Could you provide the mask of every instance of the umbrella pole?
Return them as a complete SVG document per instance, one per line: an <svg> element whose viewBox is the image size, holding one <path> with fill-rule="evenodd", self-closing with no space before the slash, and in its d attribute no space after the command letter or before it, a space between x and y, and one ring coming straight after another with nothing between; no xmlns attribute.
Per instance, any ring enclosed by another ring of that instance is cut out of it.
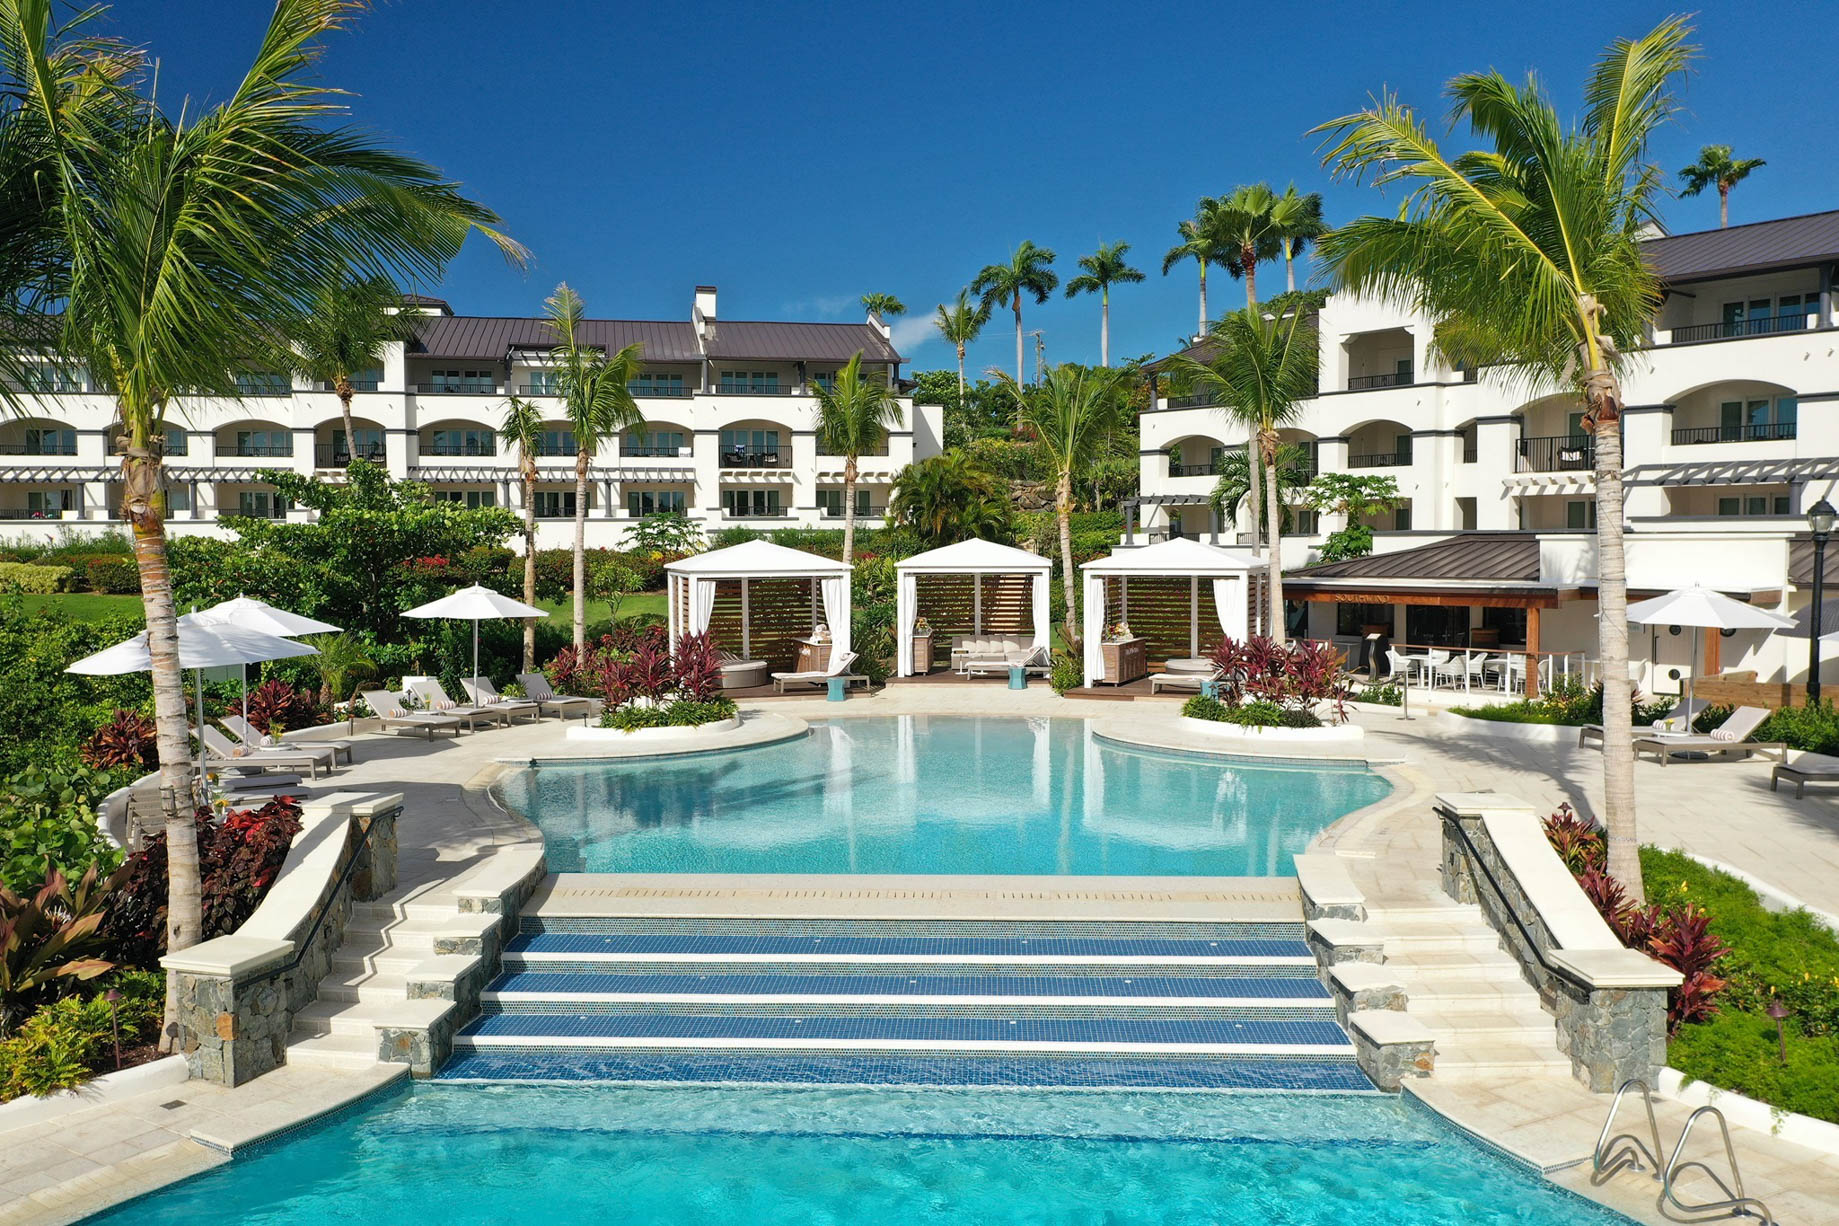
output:
<svg viewBox="0 0 1839 1226"><path fill-rule="evenodd" d="M245 737L250 726L248 722L247 695L247 664L243 663L239 665L241 692L242 717L245 729Z"/></svg>
<svg viewBox="0 0 1839 1226"><path fill-rule="evenodd" d="M478 663L478 649L479 619L475 618L473 622L472 644L473 654L473 671L472 684L475 691L479 686Z"/></svg>
<svg viewBox="0 0 1839 1226"><path fill-rule="evenodd" d="M203 736L204 720L204 693L201 669L194 669L197 698L197 732L199 748L199 794L208 801L208 774L207 751Z"/></svg>

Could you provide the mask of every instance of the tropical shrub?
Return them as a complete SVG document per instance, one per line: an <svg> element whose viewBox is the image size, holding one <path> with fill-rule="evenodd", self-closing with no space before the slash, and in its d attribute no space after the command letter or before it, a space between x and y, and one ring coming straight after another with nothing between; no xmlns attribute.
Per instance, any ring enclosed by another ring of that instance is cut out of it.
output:
<svg viewBox="0 0 1839 1226"><path fill-rule="evenodd" d="M330 712L319 703L317 694L309 690L298 689L279 679L265 681L248 693L248 720L259 732L268 733L278 726L285 732L330 723Z"/></svg>
<svg viewBox="0 0 1839 1226"><path fill-rule="evenodd" d="M93 805L108 790L106 777L75 766L68 770L31 766L0 783L0 882L22 895L39 887L55 871L70 879L97 864L105 874L114 871L122 853L100 832Z"/></svg>
<svg viewBox="0 0 1839 1226"><path fill-rule="evenodd" d="M1219 699L1198 695L1185 701L1181 713L1185 717L1257 727L1313 728L1321 726L1321 720L1307 709L1286 708L1268 700L1256 700L1233 706Z"/></svg>
<svg viewBox="0 0 1839 1226"><path fill-rule="evenodd" d="M128 768L138 772L150 771L158 766L156 727L152 719L136 711L117 709L107 722L97 728L78 750L84 764L98 770Z"/></svg>
<svg viewBox="0 0 1839 1226"><path fill-rule="evenodd" d="M13 1019L43 994L76 982L93 979L113 969L115 963L102 956L108 941L103 931L105 909L127 874L125 866L104 879L98 864L91 864L75 884L55 867L38 888L19 893L0 885L0 1034L9 1030Z"/></svg>
<svg viewBox="0 0 1839 1226"><path fill-rule="evenodd" d="M1219 675L1216 685L1219 703L1228 710L1250 703L1268 704L1287 712L1314 715L1318 706L1327 705L1331 723L1345 723L1348 688L1341 654L1329 644L1304 639L1282 645L1266 636L1253 636L1241 642L1224 636L1209 655ZM1317 726L1319 722L1297 723L1285 726Z"/></svg>
<svg viewBox="0 0 1839 1226"><path fill-rule="evenodd" d="M608 652L596 666L605 708L600 726L630 731L641 728L696 725L734 717L736 704L721 693L720 654L707 633L680 637L674 657L658 640L645 641L630 653Z"/></svg>
<svg viewBox="0 0 1839 1226"><path fill-rule="evenodd" d="M720 654L708 633L698 634L686 634L680 637L676 657L677 679L685 698L691 702L706 703L720 697L722 680Z"/></svg>
<svg viewBox="0 0 1839 1226"><path fill-rule="evenodd" d="M1545 819L1543 825L1548 840L1574 876L1582 876L1587 870L1604 868L1606 864L1606 843L1603 831L1593 823L1578 816L1567 801L1554 813Z"/></svg>
<svg viewBox="0 0 1839 1226"><path fill-rule="evenodd" d="M138 565L132 557L114 555L93 558L88 561L85 571L88 586L93 592L109 594L137 594L141 591Z"/></svg>
<svg viewBox="0 0 1839 1226"><path fill-rule="evenodd" d="M86 998L72 996L53 1001L29 1016L9 1039L0 1040L0 1100L72 1089L96 1074L118 1068L116 1050L128 1053L157 1039L163 1009L164 976L152 971L116 971L89 985L94 991Z"/></svg>
<svg viewBox="0 0 1839 1226"><path fill-rule="evenodd" d="M647 728L674 726L695 726L734 718L739 710L733 700L724 696L708 701L681 699L657 706L642 706L630 704L607 712L602 717L601 726L629 731Z"/></svg>
<svg viewBox="0 0 1839 1226"><path fill-rule="evenodd" d="M1054 651L1052 658L1052 669L1050 675L1050 684L1055 692L1063 696L1070 690L1083 687L1083 658L1076 654L1062 649Z"/></svg>
<svg viewBox="0 0 1839 1226"><path fill-rule="evenodd" d="M256 809L229 812L221 823L212 821L209 808L200 808L196 814L203 902L203 938L231 934L252 914L281 868L292 841L301 829L299 802L282 796ZM167 856L164 832L153 835L143 850L130 857L119 873L120 883L111 895L104 929L117 957L132 965L152 965L165 950L167 922Z"/></svg>
<svg viewBox="0 0 1839 1226"><path fill-rule="evenodd" d="M707 539L702 530L685 515L674 513L645 516L627 529L626 540L632 554L649 559L661 567L665 562L700 551L705 547ZM660 584L646 586L645 590L651 590Z"/></svg>
<svg viewBox="0 0 1839 1226"><path fill-rule="evenodd" d="M1375 685L1368 685L1352 696L1352 701L1377 705L1402 706L1403 698L1401 686L1395 683L1383 683Z"/></svg>
<svg viewBox="0 0 1839 1226"><path fill-rule="evenodd" d="M1471 707L1451 707L1451 713L1471 718L1497 722L1573 726L1602 723L1603 686L1586 686L1579 678L1559 676L1535 698ZM1668 715L1676 704L1670 699L1648 702L1637 692L1633 699L1633 721L1636 726L1647 726Z"/></svg>
<svg viewBox="0 0 1839 1226"><path fill-rule="evenodd" d="M6 562L0 564L0 590L12 589L26 594L50 594L69 590L74 571L69 567Z"/></svg>
<svg viewBox="0 0 1839 1226"><path fill-rule="evenodd" d="M1753 735L1757 741L1785 741L1791 748L1825 754L1839 754L1839 711L1830 700L1823 699L1812 706L1785 707L1775 710Z"/></svg>

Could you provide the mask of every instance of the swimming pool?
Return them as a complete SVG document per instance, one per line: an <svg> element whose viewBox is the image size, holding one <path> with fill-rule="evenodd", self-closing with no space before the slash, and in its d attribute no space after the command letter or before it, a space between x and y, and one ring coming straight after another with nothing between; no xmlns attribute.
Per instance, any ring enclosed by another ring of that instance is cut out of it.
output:
<svg viewBox="0 0 1839 1226"><path fill-rule="evenodd" d="M423 1086L386 1094L212 1171L93 1219L122 1225L228 1221L293 1226L360 1220L403 1226L616 1221L626 1226L807 1226L811 1223L1012 1226L1063 1223L1149 1224L1274 1223L1297 1226L1606 1226L1626 1220L1571 1196L1471 1143L1420 1109L1393 1097L1324 1095L1063 1093L813 1088Z"/></svg>
<svg viewBox="0 0 1839 1226"><path fill-rule="evenodd" d="M629 872L1283 876L1293 872L1292 860L1325 825L1388 794L1391 784L1362 764L1285 765L1137 750L1098 740L1081 719L903 716L815 722L808 737L780 745L679 758L543 764L513 775L501 786L504 801L544 831L552 871Z"/></svg>

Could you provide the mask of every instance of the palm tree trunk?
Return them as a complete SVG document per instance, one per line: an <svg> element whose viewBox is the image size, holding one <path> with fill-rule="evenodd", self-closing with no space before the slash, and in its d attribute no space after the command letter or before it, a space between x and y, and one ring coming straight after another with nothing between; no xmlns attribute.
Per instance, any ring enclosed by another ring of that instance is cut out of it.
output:
<svg viewBox="0 0 1839 1226"><path fill-rule="evenodd" d="M1294 256L1289 241L1285 240L1284 251L1286 278L1286 292L1293 294L1296 288L1294 272Z"/></svg>
<svg viewBox="0 0 1839 1226"><path fill-rule="evenodd" d="M1730 191L1729 185L1719 184L1720 208L1720 229L1728 227L1728 202Z"/></svg>
<svg viewBox="0 0 1839 1226"><path fill-rule="evenodd" d="M1266 506L1270 553L1269 562L1269 612L1272 638L1280 644L1285 641L1284 611L1281 553L1281 513L1276 472L1276 457L1278 441L1274 432L1267 432L1262 440Z"/></svg>
<svg viewBox="0 0 1839 1226"><path fill-rule="evenodd" d="M150 428L133 428L134 438L123 461L123 514L130 521L148 632L160 772L160 796L167 842L168 878L167 951L176 952L197 943L202 938L202 909L199 862L192 786L190 741L172 589L160 499L162 460L147 444ZM160 1049L170 1052L178 1044L176 979L169 975ZM123 420L133 420L124 410Z"/></svg>
<svg viewBox="0 0 1839 1226"><path fill-rule="evenodd" d="M1022 320L1021 297L1019 289L1015 296L1012 309L1014 314L1016 347L1016 379L1018 384L1025 384L1023 327Z"/></svg>
<svg viewBox="0 0 1839 1226"><path fill-rule="evenodd" d="M1622 883L1632 902L1645 901L1635 803L1632 710L1633 687L1629 672L1626 579L1623 519L1622 443L1620 432L1620 385L1614 375L1598 369L1586 381L1586 404L1591 413L1596 446L1599 657L1603 684L1604 821L1608 844L1608 872Z"/></svg>
<svg viewBox="0 0 1839 1226"><path fill-rule="evenodd" d="M1205 336L1208 326L1207 287L1207 265L1203 259L1199 265L1199 324L1196 336Z"/></svg>
<svg viewBox="0 0 1839 1226"><path fill-rule="evenodd" d="M524 603L533 605L536 598L536 522L534 500L534 488L536 473L533 457L524 454L521 458L523 487L525 551L524 568ZM523 639L523 671L530 672L535 669L535 619L525 620Z"/></svg>
<svg viewBox="0 0 1839 1226"><path fill-rule="evenodd" d="M354 424L351 407L354 394L354 389L347 375L341 374L335 382L335 391L340 403L347 451L347 464L356 454ZM336 452L332 458L336 464Z"/></svg>
<svg viewBox="0 0 1839 1226"><path fill-rule="evenodd" d="M956 343L959 408L962 412L965 391L965 383L964 368L966 349L965 343L960 342Z"/></svg>
<svg viewBox="0 0 1839 1226"><path fill-rule="evenodd" d="M1248 493L1246 505L1249 514L1252 549L1256 553L1262 540L1263 497L1262 492L1262 465L1255 431L1248 439L1246 446ZM1260 627L1254 626L1252 631L1257 632Z"/></svg>
<svg viewBox="0 0 1839 1226"><path fill-rule="evenodd" d="M1247 247L1242 250L1242 255L1246 288L1247 304L1248 309L1255 309L1257 305L1256 278L1256 265L1257 261L1255 248Z"/></svg>
<svg viewBox="0 0 1839 1226"><path fill-rule="evenodd" d="M1101 366L1109 368L1109 312L1108 287L1101 291Z"/></svg>
<svg viewBox="0 0 1839 1226"><path fill-rule="evenodd" d="M844 502L844 536L842 560L845 565L851 565L853 561L853 549L855 530L855 504L854 495L858 474L857 458L853 454L845 457L843 498Z"/></svg>
<svg viewBox="0 0 1839 1226"><path fill-rule="evenodd" d="M576 464L576 490L577 500L572 569L573 601L573 644L579 650L585 642L586 598L585 553L585 526L587 517L589 454L586 450L578 450Z"/></svg>
<svg viewBox="0 0 1839 1226"><path fill-rule="evenodd" d="M1060 546L1065 616L1062 630L1069 648L1079 642L1076 593L1071 546L1070 518L1072 499L1072 481L1070 468L1062 468L1056 487L1056 512Z"/></svg>

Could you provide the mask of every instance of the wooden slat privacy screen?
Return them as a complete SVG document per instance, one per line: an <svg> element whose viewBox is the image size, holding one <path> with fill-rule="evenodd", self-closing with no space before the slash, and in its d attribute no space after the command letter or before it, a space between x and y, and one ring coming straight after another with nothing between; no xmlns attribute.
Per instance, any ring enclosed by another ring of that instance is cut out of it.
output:
<svg viewBox="0 0 1839 1226"><path fill-rule="evenodd" d="M1124 616L1122 577L1108 577L1105 583L1107 626L1126 619L1133 633L1147 638L1150 669L1159 670L1169 658L1189 657L1197 641L1199 654L1208 655L1222 636L1212 590L1212 579L1199 580L1198 611L1198 635L1191 639L1192 586L1189 578L1176 576L1130 576L1129 583L1128 616Z"/></svg>
<svg viewBox="0 0 1839 1226"><path fill-rule="evenodd" d="M916 612L927 619L936 636L969 635L974 632L974 581L982 581L982 623L984 635L1032 639L1033 621L1031 577L1025 574L959 575L920 574L915 576Z"/></svg>

